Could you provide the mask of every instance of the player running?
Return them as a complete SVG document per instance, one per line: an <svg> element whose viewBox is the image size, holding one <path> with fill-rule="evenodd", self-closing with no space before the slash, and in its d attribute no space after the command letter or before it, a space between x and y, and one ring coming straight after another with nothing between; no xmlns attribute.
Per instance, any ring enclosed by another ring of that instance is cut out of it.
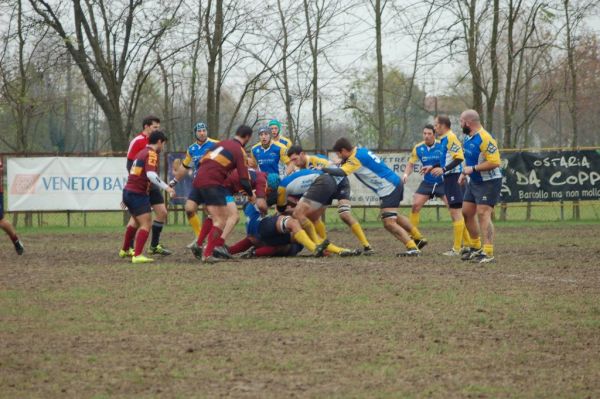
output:
<svg viewBox="0 0 600 399"><path fill-rule="evenodd" d="M17 235L17 233L14 227L8 220L4 218L4 206L3 183L3 168L2 157L0 157L0 228L8 235L11 240L18 255L22 255L24 251L24 247Z"/></svg>
<svg viewBox="0 0 600 399"><path fill-rule="evenodd" d="M342 161L341 168L334 168L328 167L322 170L332 176L345 177L353 173L366 186L376 193L380 199L381 217L385 228L406 246L406 251L398 254L398 256L419 256L421 252L418 245L422 248L427 242L417 228L413 226L406 217L398 214L398 208L403 198L403 184L399 177L375 155L365 147L354 147L347 138L341 138L336 141L333 148ZM408 236L407 230L413 237Z"/></svg>
<svg viewBox="0 0 600 399"><path fill-rule="evenodd" d="M132 217L134 223L127 226L122 248L118 255L123 258L127 257L131 242L135 237L135 244L134 253L131 259L133 264L153 262L154 259L146 257L142 254L152 223L151 206L151 187L154 186L167 191L172 198L176 192L158 177L159 154L163 148L167 138L163 132L159 130L150 133L146 147L137 153L136 158L133 160L128 179L123 191L123 201Z"/></svg>
<svg viewBox="0 0 600 399"><path fill-rule="evenodd" d="M359 222L353 216L351 210L350 191L348 190L344 198L338 198L338 214L341 220L347 225L363 247L362 255L372 255L374 252ZM294 145L289 148L287 153L292 164L298 169L321 169L330 166L331 162L327 158L316 155L307 155L300 145ZM322 237L325 231L323 231L324 225L319 218L320 223L314 226Z"/></svg>

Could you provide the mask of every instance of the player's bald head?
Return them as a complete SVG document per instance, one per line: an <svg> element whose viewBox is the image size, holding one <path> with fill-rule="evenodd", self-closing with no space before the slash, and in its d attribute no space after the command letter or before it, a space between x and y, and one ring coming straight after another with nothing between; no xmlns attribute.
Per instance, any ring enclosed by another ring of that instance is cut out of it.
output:
<svg viewBox="0 0 600 399"><path fill-rule="evenodd" d="M461 120L465 121L466 122L474 122L479 123L480 121L480 117L477 111L476 111L472 109L469 109L462 112L461 116Z"/></svg>

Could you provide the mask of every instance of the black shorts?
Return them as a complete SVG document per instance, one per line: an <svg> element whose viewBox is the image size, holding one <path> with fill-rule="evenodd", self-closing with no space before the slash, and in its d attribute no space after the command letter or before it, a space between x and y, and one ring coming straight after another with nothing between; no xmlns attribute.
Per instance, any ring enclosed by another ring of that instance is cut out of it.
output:
<svg viewBox="0 0 600 399"><path fill-rule="evenodd" d="M448 204L450 208L461 208L463 200L463 188L458 182L459 176L460 178L460 173L452 173L444 176L444 190L447 200Z"/></svg>
<svg viewBox="0 0 600 399"><path fill-rule="evenodd" d="M3 192L0 192L0 220L4 219L4 199Z"/></svg>
<svg viewBox="0 0 600 399"><path fill-rule="evenodd" d="M150 189L149 196L150 203L152 206L160 204L164 204L165 202L163 194L160 188L159 188L154 185L152 185Z"/></svg>
<svg viewBox="0 0 600 399"><path fill-rule="evenodd" d="M338 185L338 189L333 198L337 200L350 200L351 190L351 189L350 183L348 177L344 177L340 182Z"/></svg>
<svg viewBox="0 0 600 399"><path fill-rule="evenodd" d="M279 216L267 216L260 221L259 225L258 230L260 241L269 246L279 246L286 245L291 243L291 237L289 233L284 233L278 232L276 227L277 221Z"/></svg>
<svg viewBox="0 0 600 399"><path fill-rule="evenodd" d="M482 182L475 182L471 180L468 182L463 201L475 203L478 205L487 205L493 207L499 202L502 185L502 178L499 178Z"/></svg>
<svg viewBox="0 0 600 399"><path fill-rule="evenodd" d="M267 206L270 207L276 204L277 202L277 190L271 190L267 195L266 202L267 200Z"/></svg>
<svg viewBox="0 0 600 399"><path fill-rule="evenodd" d="M403 199L403 184L401 183L396 186L396 188L388 195L380 198L380 209L393 208L398 208L400 205L400 203Z"/></svg>
<svg viewBox="0 0 600 399"><path fill-rule="evenodd" d="M423 180L416 191L416 193L422 195L429 196L430 199L436 197L443 197L445 194L444 183L437 183L435 184L427 182Z"/></svg>
<svg viewBox="0 0 600 399"><path fill-rule="evenodd" d="M127 190L123 190L123 202L127 207L129 213L133 216L139 216L147 213L151 213L151 208L150 197L148 194L144 194L133 192Z"/></svg>
<svg viewBox="0 0 600 399"><path fill-rule="evenodd" d="M226 206L230 202L235 202L232 193L226 188L222 186L211 186L209 187L203 187L198 189L200 195L203 199L205 204L209 206Z"/></svg>
<svg viewBox="0 0 600 399"><path fill-rule="evenodd" d="M204 199L199 189L195 187L193 187L188 195L188 200L190 200L194 202L199 205L204 204Z"/></svg>
<svg viewBox="0 0 600 399"><path fill-rule="evenodd" d="M333 199L337 198L339 188L335 178L328 174L323 174L316 178L309 188L304 194L302 198L305 198L323 205L330 205Z"/></svg>

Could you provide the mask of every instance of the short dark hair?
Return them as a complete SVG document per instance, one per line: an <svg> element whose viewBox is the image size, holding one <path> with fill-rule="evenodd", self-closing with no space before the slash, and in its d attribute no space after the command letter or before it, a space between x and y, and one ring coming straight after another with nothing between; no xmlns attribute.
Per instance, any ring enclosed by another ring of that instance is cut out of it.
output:
<svg viewBox="0 0 600 399"><path fill-rule="evenodd" d="M287 154L288 156L295 155L300 155L300 153L304 152L303 148L299 145L293 145L288 149Z"/></svg>
<svg viewBox="0 0 600 399"><path fill-rule="evenodd" d="M165 142L168 140L166 135L163 131L159 130L152 132L148 137L148 143L151 144L155 144L159 142L160 141Z"/></svg>
<svg viewBox="0 0 600 399"><path fill-rule="evenodd" d="M251 137L253 133L253 131L251 127L246 125L240 125L236 130L236 131L235 135L241 138L244 138Z"/></svg>
<svg viewBox="0 0 600 399"><path fill-rule="evenodd" d="M445 125L446 127L451 128L451 123L450 118L446 115L437 115L436 118L439 124Z"/></svg>
<svg viewBox="0 0 600 399"><path fill-rule="evenodd" d="M424 129L428 129L432 131L434 133L435 133L435 129L433 125L431 124L426 124L424 127Z"/></svg>
<svg viewBox="0 0 600 399"><path fill-rule="evenodd" d="M338 152L344 149L350 151L352 150L354 146L352 144L348 138L342 137L336 141L333 147L334 152Z"/></svg>
<svg viewBox="0 0 600 399"><path fill-rule="evenodd" d="M142 128L144 128L153 124L154 122L159 123L162 121L156 116L152 115L148 115L144 117L142 121Z"/></svg>

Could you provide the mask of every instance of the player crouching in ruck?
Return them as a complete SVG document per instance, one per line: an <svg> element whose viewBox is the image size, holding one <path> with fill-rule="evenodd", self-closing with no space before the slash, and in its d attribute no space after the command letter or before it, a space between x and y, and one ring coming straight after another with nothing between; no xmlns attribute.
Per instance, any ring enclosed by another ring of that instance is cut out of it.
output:
<svg viewBox="0 0 600 399"><path fill-rule="evenodd" d="M166 135L161 131L153 131L148 138L148 145L137 154L133 162L123 194L123 201L133 219L133 225L129 224L127 227L122 248L119 253L120 258L126 257L131 242L135 236L135 245L132 263L144 263L153 262L152 258L145 257L142 253L152 225L152 219L150 197L150 189L152 185L167 191L172 198L176 192L158 177L159 154L167 140Z"/></svg>

